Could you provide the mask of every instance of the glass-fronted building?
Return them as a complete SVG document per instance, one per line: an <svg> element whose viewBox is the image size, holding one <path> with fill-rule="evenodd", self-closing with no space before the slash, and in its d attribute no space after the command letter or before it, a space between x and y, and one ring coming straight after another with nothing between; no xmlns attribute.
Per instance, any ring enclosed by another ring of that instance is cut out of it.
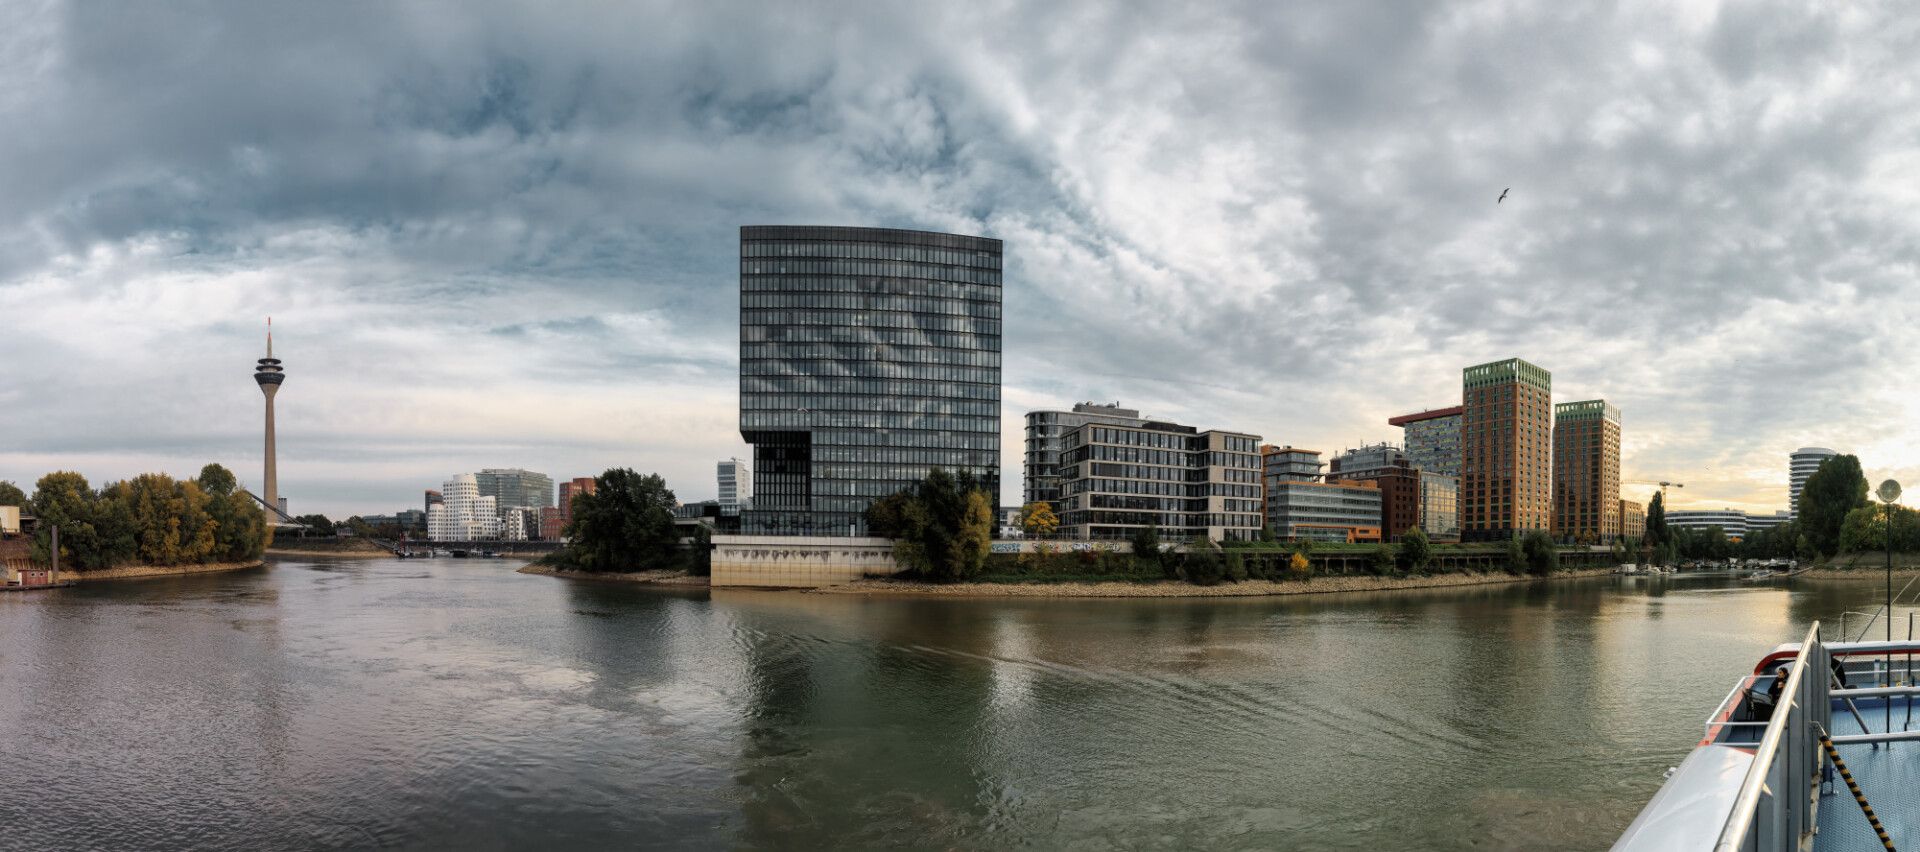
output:
<svg viewBox="0 0 1920 852"><path fill-rule="evenodd" d="M751 226L741 228L740 431L752 448L752 508L741 515L743 534L865 535L863 511L871 502L922 480L933 467L974 472L998 505L1000 432L1002 243L997 239L893 229L795 226Z"/></svg>
<svg viewBox="0 0 1920 852"><path fill-rule="evenodd" d="M1461 430L1464 409L1461 405L1390 418L1389 425L1404 427L1404 448L1413 466L1425 472L1459 477L1462 457Z"/></svg>
<svg viewBox="0 0 1920 852"><path fill-rule="evenodd" d="M548 475L521 469L485 469L474 475L479 489L480 496L495 498L497 510L503 513L508 509L529 507L536 508L552 507L554 503L554 482Z"/></svg>

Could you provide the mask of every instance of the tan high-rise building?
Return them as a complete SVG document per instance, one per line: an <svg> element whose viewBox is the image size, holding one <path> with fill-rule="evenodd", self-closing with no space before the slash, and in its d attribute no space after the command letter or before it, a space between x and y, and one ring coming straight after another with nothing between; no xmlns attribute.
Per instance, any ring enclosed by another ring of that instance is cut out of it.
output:
<svg viewBox="0 0 1920 852"><path fill-rule="evenodd" d="M1552 529L1551 432L1551 373L1518 358L1463 369L1461 489L1459 499L1463 540L1492 540L1512 538L1533 530Z"/></svg>
<svg viewBox="0 0 1920 852"><path fill-rule="evenodd" d="M1601 399L1560 404L1554 407L1554 534L1581 543L1607 543L1621 536L1620 499L1620 452L1621 410Z"/></svg>
<svg viewBox="0 0 1920 852"><path fill-rule="evenodd" d="M1622 537L1637 539L1644 537L1645 533L1645 509L1641 503L1622 499L1618 503Z"/></svg>

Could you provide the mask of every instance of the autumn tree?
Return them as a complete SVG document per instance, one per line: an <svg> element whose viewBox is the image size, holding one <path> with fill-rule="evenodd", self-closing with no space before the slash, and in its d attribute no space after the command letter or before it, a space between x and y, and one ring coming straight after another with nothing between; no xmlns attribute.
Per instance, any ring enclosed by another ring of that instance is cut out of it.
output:
<svg viewBox="0 0 1920 852"><path fill-rule="evenodd" d="M962 470L958 476L936 467L921 482L873 502L864 513L868 527L874 534L894 540L895 564L938 582L962 580L975 575L983 565L990 546L993 523L991 501L983 486L971 472Z"/></svg>
<svg viewBox="0 0 1920 852"><path fill-rule="evenodd" d="M1044 537L1053 533L1059 524L1059 519L1051 509L1050 505L1043 501L1035 501L1024 504L1019 513L1019 526L1025 534L1032 537Z"/></svg>

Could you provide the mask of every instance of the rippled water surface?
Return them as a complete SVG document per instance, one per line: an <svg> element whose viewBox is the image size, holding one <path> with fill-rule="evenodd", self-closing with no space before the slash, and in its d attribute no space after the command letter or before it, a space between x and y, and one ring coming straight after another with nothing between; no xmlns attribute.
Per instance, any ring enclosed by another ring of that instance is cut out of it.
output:
<svg viewBox="0 0 1920 852"><path fill-rule="evenodd" d="M0 847L121 849L514 848L848 849L1605 849L1698 738L1702 719L1768 646L1798 639L1808 622L1874 606L1878 583L1751 588L1723 578L1615 579L1302 598L1131 600L913 600L763 592L668 593L515 574L515 561L281 561L265 570L0 596L0 767L10 816Z"/></svg>

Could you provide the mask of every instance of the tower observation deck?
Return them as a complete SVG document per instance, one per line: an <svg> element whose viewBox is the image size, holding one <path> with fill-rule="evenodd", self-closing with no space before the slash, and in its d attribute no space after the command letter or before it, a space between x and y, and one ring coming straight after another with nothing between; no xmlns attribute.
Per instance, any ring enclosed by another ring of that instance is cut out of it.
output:
<svg viewBox="0 0 1920 852"><path fill-rule="evenodd" d="M269 318L267 345L267 356L258 360L254 377L265 398L264 478L262 500L268 508L269 523L280 517L277 490L274 402L277 392L284 380L284 373L280 360L272 356L271 322Z"/></svg>

